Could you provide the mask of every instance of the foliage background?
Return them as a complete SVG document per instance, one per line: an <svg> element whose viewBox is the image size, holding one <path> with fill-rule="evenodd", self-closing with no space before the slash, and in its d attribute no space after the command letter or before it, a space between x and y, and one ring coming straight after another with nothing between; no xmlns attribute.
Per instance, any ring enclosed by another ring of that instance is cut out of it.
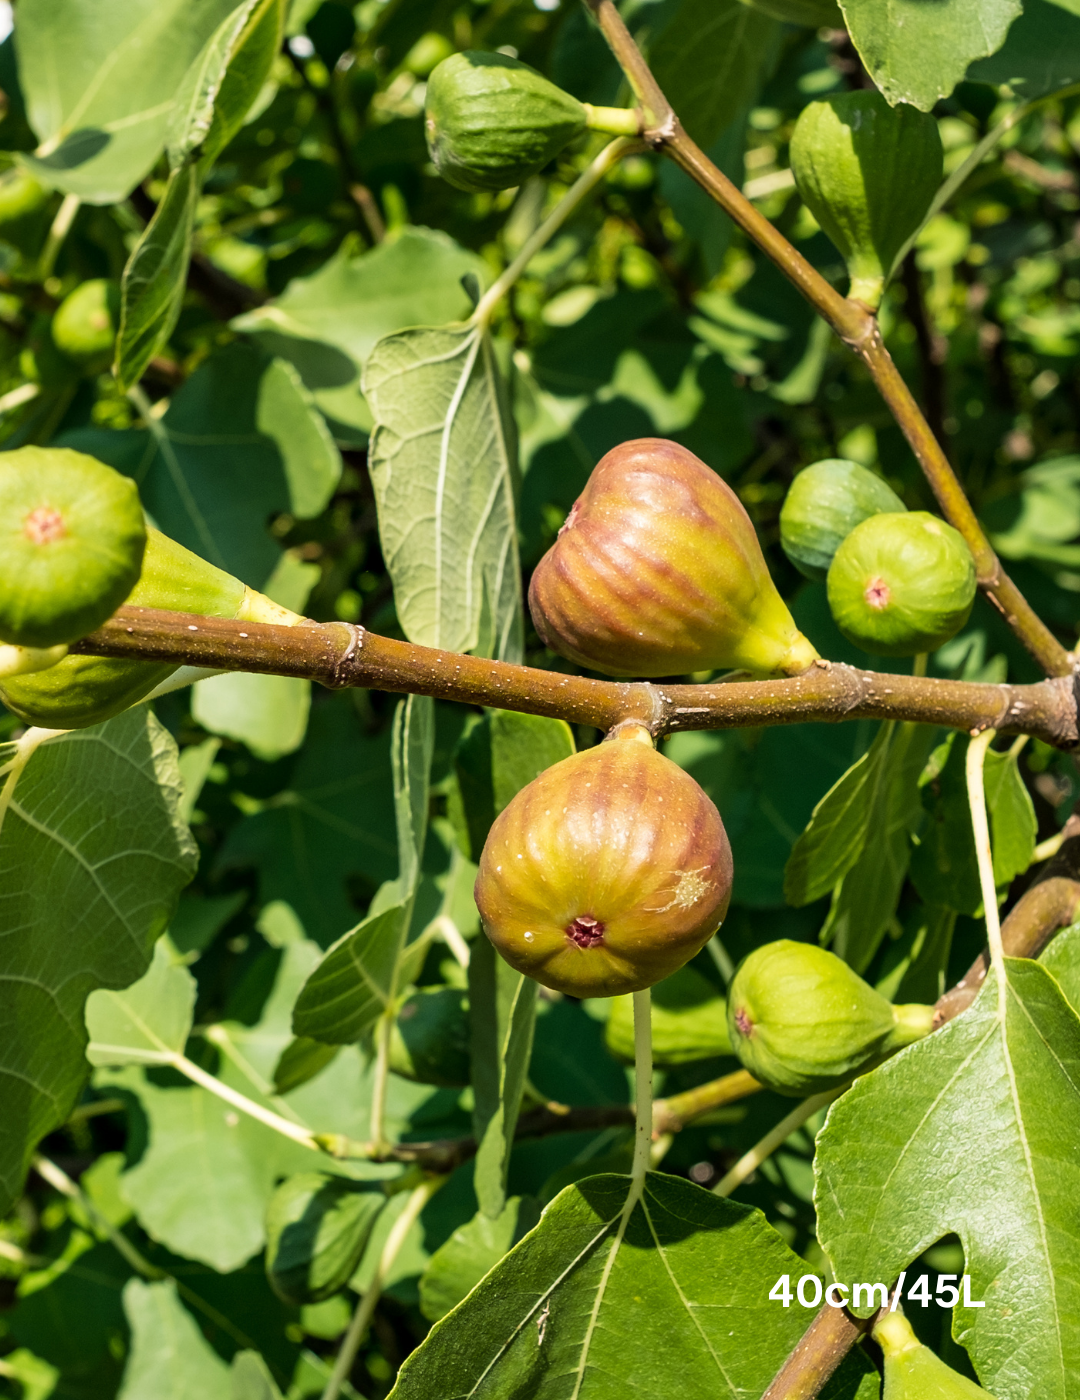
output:
<svg viewBox="0 0 1080 1400"><path fill-rule="evenodd" d="M50 269L37 261L62 195L0 237L0 431L5 449L36 441L81 447L133 474L161 528L295 608L402 636L382 555L365 450L371 416L357 385L375 340L406 325L452 321L470 310L463 275L489 284L601 143L587 137L523 189L493 196L455 192L428 165L421 118L425 75L452 49L500 48L530 62L584 101L624 102L620 73L582 9L565 0L292 0L285 45L252 112L221 154L198 199L191 266L175 330L142 379L145 415L108 374L72 376L49 362L47 318L68 292L88 277L118 277L167 183L164 157L124 200L81 205ZM822 586L801 581L778 548L778 507L801 465L840 455L879 469L912 509L933 505L917 467L868 378L777 271L674 166L644 154L624 160L529 267L499 311L494 331L520 437L520 545L525 582L600 455L628 437L662 435L686 444L735 487L757 526L774 578L822 655L867 664L832 628ZM1080 99L1066 92L1022 117L925 228L881 312L888 341L1022 589L1069 647L1076 643L1080 537ZM199 868L169 928L196 984L195 1027L219 1026L265 1073L288 1040L291 1001L322 950L363 917L379 885L398 872L389 764L394 697L358 691L311 695L308 683L233 675L161 698L155 711L176 740ZM208 1341L200 1394L224 1384L213 1360L256 1348L290 1397L319 1394L349 1311L343 1299L292 1311L269 1293L259 1256L262 1206L275 1174L300 1168L261 1133L207 1158L197 1091L171 1069L98 1069L84 1097L113 1106L53 1134L42 1146L152 1262L182 1282L185 1307ZM730 0L660 0L625 6L687 128L819 269L843 287L843 266L792 190L786 144L807 101L866 79L844 31L788 26ZM35 1178L0 1230L0 1392L94 1400L157 1394L162 1372L132 1360L132 1325L150 1305L128 1264L80 1209ZM872 724L677 735L665 748L717 801L735 850L735 904L721 936L731 962L767 939L815 939L829 912L828 897L795 909L784 902L784 863L818 800L874 739ZM469 1164L429 1203L396 1266L353 1378L358 1394L381 1396L426 1330L418 1283L430 1256L477 1208ZM573 1105L626 1103L627 1071L603 1043L604 1007L542 996L529 1078L539 1094ZM466 937L478 930L454 836L455 748L473 717L440 703L419 905L431 914L447 892ZM569 1181L629 1164L628 1129L527 1140L513 1152L509 1192L547 1202ZM801 1131L741 1190L808 1265L824 1272L811 1199L811 1137ZM683 1130L664 1159L664 1170L709 1186L790 1107L765 1093ZM966 630L931 659L931 673L974 679L1037 679L1033 665L981 596ZM950 173L1015 103L988 82L967 80L935 107ZM390 1119L403 1135L424 1138L470 1132L469 1094L391 1079ZM1042 840L1060 828L1078 788L1071 763L1035 742L1019 762ZM887 911L865 975L897 994L926 908L910 881ZM962 972L983 942L982 925L967 907L906 999L931 999ZM2 160L34 150L11 37L0 48ZM361 1137L368 1080L362 1053L348 1048L305 1093L350 1096ZM951 1365L968 1367L942 1308L911 1319ZM659 1092L678 1092L735 1066L713 1058L667 1071ZM419 981L460 985L456 962L435 943ZM915 1269L963 1269L957 1242L945 1239ZM529 664L565 669L527 627L523 652ZM224 1063L214 1043L196 1033L186 1053L209 1069ZM694 967L722 993L724 968L704 953ZM727 26L700 40L704 10Z"/></svg>

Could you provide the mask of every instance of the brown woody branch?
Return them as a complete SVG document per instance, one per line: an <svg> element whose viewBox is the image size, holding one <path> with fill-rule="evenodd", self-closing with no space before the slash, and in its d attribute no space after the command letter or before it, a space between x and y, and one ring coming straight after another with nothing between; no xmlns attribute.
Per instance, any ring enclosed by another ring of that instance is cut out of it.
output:
<svg viewBox="0 0 1080 1400"><path fill-rule="evenodd" d="M973 556L979 584L999 609L1015 633L1049 675L1067 676L1074 667L1071 657L1004 572L947 457L885 347L875 315L860 302L843 298L691 140L656 82L612 0L587 0L642 106L648 124L643 137L678 163L775 263L853 351L862 358L924 472L945 517L962 534Z"/></svg>
<svg viewBox="0 0 1080 1400"><path fill-rule="evenodd" d="M408 693L559 718L607 730L628 718L641 722L656 736L679 730L746 727L866 718L900 719L977 732L990 728L1037 737L1062 750L1080 746L1075 678L1052 678L1032 685L997 685L872 672L821 660L801 676L781 680L716 682L703 685L602 681L449 652L382 637L350 624L336 623L284 627L125 607L98 630L73 645L72 652L200 667L304 677L332 688L353 687Z"/></svg>
<svg viewBox="0 0 1080 1400"><path fill-rule="evenodd" d="M813 1400L821 1391L851 1349L876 1321L877 1313L866 1319L854 1317L845 1309L825 1305L818 1313L764 1394L761 1400Z"/></svg>

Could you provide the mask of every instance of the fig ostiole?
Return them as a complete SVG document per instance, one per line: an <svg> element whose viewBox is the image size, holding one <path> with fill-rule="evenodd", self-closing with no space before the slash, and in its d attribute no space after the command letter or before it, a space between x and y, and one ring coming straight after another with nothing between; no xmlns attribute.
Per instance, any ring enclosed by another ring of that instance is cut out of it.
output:
<svg viewBox="0 0 1080 1400"><path fill-rule="evenodd" d="M468 191L498 191L519 185L538 172L588 126L586 107L526 64L498 52L464 51L451 55L436 66L428 80L425 101L425 130L430 157L442 177L455 187Z"/></svg>
<svg viewBox="0 0 1080 1400"><path fill-rule="evenodd" d="M957 1373L926 1346L919 1341L907 1319L899 1312L886 1312L873 1326L873 1336L881 1348L884 1356L884 1388L882 1400L994 1400L990 1393L973 1381Z"/></svg>
<svg viewBox="0 0 1080 1400"><path fill-rule="evenodd" d="M645 729L627 724L602 743L553 765L520 791L494 821L481 856L474 893L485 933L508 964L550 988L578 998L613 996L644 989L679 969L707 942L726 914L732 883L731 853L720 815L700 786L673 762L656 752Z"/></svg>
<svg viewBox="0 0 1080 1400"><path fill-rule="evenodd" d="M46 670L0 679L0 700L28 724L55 729L85 728L100 723L150 695L177 669L173 665L70 654ZM292 625L304 620L157 531L149 527L139 580L126 600L129 605L248 621Z"/></svg>
<svg viewBox="0 0 1080 1400"><path fill-rule="evenodd" d="M828 603L839 630L854 644L871 653L890 656L908 656L935 650L953 637L967 622L977 589L974 561L960 533L928 511L873 515L856 526L838 547L827 575Z"/></svg>
<svg viewBox="0 0 1080 1400"><path fill-rule="evenodd" d="M712 669L743 669L760 676L801 674L817 659L817 651L799 631L772 581L751 520L730 486L686 448L664 439L639 439L616 446L598 464L552 545L533 573L529 594L530 611L539 636L552 651L591 669L618 676L662 677Z"/></svg>
<svg viewBox="0 0 1080 1400"><path fill-rule="evenodd" d="M892 107L877 89L857 89L809 103L797 119L790 145L791 168L802 200L845 260L850 278L849 295L875 310L899 252L922 224L942 180L943 148L934 116L902 103Z"/></svg>
<svg viewBox="0 0 1080 1400"><path fill-rule="evenodd" d="M781 939L756 949L741 963L728 990L728 1028L733 1050L745 1068L763 1084L779 1093L803 1097L837 1088L933 1030L933 1009L930 1005L892 1005L837 956L816 945Z"/></svg>
<svg viewBox="0 0 1080 1400"><path fill-rule="evenodd" d="M87 455L66 449L29 446L0 454L0 642L42 650L66 644L96 629L127 598L139 579L146 541L144 517L135 482Z"/></svg>
<svg viewBox="0 0 1080 1400"><path fill-rule="evenodd" d="M787 493L780 515L780 543L788 558L806 577L817 580L824 579L840 544L859 523L877 513L904 513L907 507L886 482L863 466L845 459L826 459L812 464L798 473Z"/></svg>

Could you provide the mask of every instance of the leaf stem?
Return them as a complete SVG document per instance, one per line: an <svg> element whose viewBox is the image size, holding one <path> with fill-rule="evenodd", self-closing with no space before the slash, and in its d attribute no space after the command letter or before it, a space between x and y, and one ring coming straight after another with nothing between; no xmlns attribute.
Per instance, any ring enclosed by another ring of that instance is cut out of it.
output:
<svg viewBox="0 0 1080 1400"><path fill-rule="evenodd" d="M426 1204L445 1181L446 1177L432 1177L415 1188L387 1236L373 1277L357 1307L336 1359L333 1370L322 1395L322 1400L336 1400L351 1370L360 1346L364 1339L389 1272L410 1230Z"/></svg>
<svg viewBox="0 0 1080 1400"><path fill-rule="evenodd" d="M389 1046L394 1023L394 1008L392 1004L386 1007L379 1017L375 1031L376 1053L370 1117L370 1150L372 1155L377 1158L385 1154L389 1145L386 1140L384 1128L387 1085L389 1069Z"/></svg>
<svg viewBox="0 0 1080 1400"><path fill-rule="evenodd" d="M631 1176L639 1195L647 1172L651 1164L651 1149L653 1130L653 1072L651 1018L651 989L633 992L635 1056L635 1130L633 1162Z"/></svg>
<svg viewBox="0 0 1080 1400"><path fill-rule="evenodd" d="M143 1277L153 1280L161 1280L170 1277L167 1272L150 1263L137 1248L94 1204L71 1178L58 1166L50 1160L40 1155L35 1155L32 1160L32 1167L45 1182L63 1195L79 1204L96 1228L106 1236L129 1265Z"/></svg>
<svg viewBox="0 0 1080 1400"><path fill-rule="evenodd" d="M729 1196L775 1151L800 1127L821 1108L829 1104L847 1088L847 1084L803 1100L751 1149L743 1155L712 1190L713 1194L723 1197Z"/></svg>
<svg viewBox="0 0 1080 1400"><path fill-rule="evenodd" d="M643 149L640 140L623 136L611 142L600 152L570 188L547 217L527 239L517 255L479 301L470 319L470 324L483 327L488 324L498 302L524 271L528 264L610 169L629 151Z"/></svg>
<svg viewBox="0 0 1080 1400"><path fill-rule="evenodd" d="M43 283L52 275L59 252L76 216L81 203L80 197L74 194L67 194L62 202L52 223L43 248L38 269L38 277Z"/></svg>
<svg viewBox="0 0 1080 1400"><path fill-rule="evenodd" d="M984 767L986 753L995 735L995 731L987 730L972 738L966 754L966 779L984 909L991 965L998 978L999 997L1005 998L1004 956L987 812L985 800Z"/></svg>
<svg viewBox="0 0 1080 1400"><path fill-rule="evenodd" d="M224 1083L181 1054L173 1054L165 1061L199 1086L271 1129L307 1148L320 1153L324 1151L314 1133L253 1101Z"/></svg>

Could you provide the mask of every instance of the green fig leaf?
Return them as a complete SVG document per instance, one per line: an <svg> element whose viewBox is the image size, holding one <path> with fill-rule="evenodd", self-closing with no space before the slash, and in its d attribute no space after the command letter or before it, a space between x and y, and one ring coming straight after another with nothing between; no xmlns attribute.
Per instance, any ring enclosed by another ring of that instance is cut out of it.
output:
<svg viewBox="0 0 1080 1400"><path fill-rule="evenodd" d="M924 0L891 0L887 5L878 0L839 0L849 33L871 77L892 105L903 101L928 112L939 99L949 96L972 62L995 52L1004 42L1010 25L1021 12L1021 0L940 0L928 6Z"/></svg>
<svg viewBox="0 0 1080 1400"><path fill-rule="evenodd" d="M194 979L177 957L167 937L162 937L156 944L150 968L143 977L122 991L97 990L88 997L85 1014L88 1034L87 1059L94 1066L133 1064L160 1065L183 1053L192 1025L196 988Z"/></svg>
<svg viewBox="0 0 1080 1400"><path fill-rule="evenodd" d="M1067 1001L1080 1014L1080 924L1074 924L1057 933L1039 958L1040 964L1055 977Z"/></svg>
<svg viewBox="0 0 1080 1400"><path fill-rule="evenodd" d="M413 642L458 651L477 650L514 662L521 657L523 626L514 501L517 473L516 434L493 344L483 328L465 325L402 331L381 340L369 356L362 383L375 418L369 457L384 556L394 585L397 614L406 636Z"/></svg>
<svg viewBox="0 0 1080 1400"><path fill-rule="evenodd" d="M281 1393L265 1361L256 1351L245 1350L235 1353L231 1369L231 1400L282 1400Z"/></svg>
<svg viewBox="0 0 1080 1400"><path fill-rule="evenodd" d="M0 924L6 956L0 982L0 1014L13 1033L5 1037L0 1063L0 1101L4 1127L0 1143L0 1197L4 1209L19 1193L31 1152L42 1137L65 1121L86 1078L84 1004L92 990L126 986L145 973L155 940L167 925L180 890L193 876L197 850L177 811L181 791L174 741L149 712L140 708L92 729L65 734L32 751L21 774L14 768L5 777L11 799L0 825L0 887L4 892ZM3 758L19 761L34 744L4 746ZM74 939L80 950L80 975L72 977L71 954Z"/></svg>
<svg viewBox="0 0 1080 1400"><path fill-rule="evenodd" d="M684 1180L652 1173L621 1237L618 1232L629 1185L628 1177L595 1176L568 1187L547 1207L540 1222L455 1309L436 1323L425 1342L406 1360L393 1393L396 1400L426 1400L433 1395L469 1395L481 1400L514 1394L549 1400L575 1393L583 1400L620 1396L641 1400L666 1392L675 1366L684 1395L727 1399L761 1394L806 1327L803 1309L784 1309L767 1297L781 1274L802 1274L806 1267L758 1212L714 1196ZM870 1364L856 1353L828 1393L834 1399L854 1396Z"/></svg>
<svg viewBox="0 0 1080 1400"><path fill-rule="evenodd" d="M1004 84L1023 101L1029 101L1074 85L1080 80L1080 14L1075 5L1052 0L1025 0L1023 12L1009 29L1005 42L997 52L972 64L966 76L968 81Z"/></svg>
<svg viewBox="0 0 1080 1400"><path fill-rule="evenodd" d="M203 1400L231 1400L229 1369L204 1338L194 1318L181 1303L174 1280L148 1283L132 1278L123 1289L123 1306L133 1336L118 1400L174 1400L197 1395Z"/></svg>
<svg viewBox="0 0 1080 1400"><path fill-rule="evenodd" d="M981 1378L998 1400L1026 1400L1033 1375L1045 1400L1066 1400L1080 1385L1080 1298L1072 1264L1080 1238L1075 1207L1080 1131L1075 1107L1080 1089L1080 1022L1049 973L1037 963L1007 959L1004 987L992 971L974 1005L960 1017L859 1080L832 1108L818 1140L815 1166L819 1237L838 1281L892 1280L932 1243L953 1232L963 1243L972 1301L984 1307L956 1306L953 1334L968 1348ZM1024 1317L1023 1346L1017 1346L1016 1322Z"/></svg>
<svg viewBox="0 0 1080 1400"><path fill-rule="evenodd" d="M501 1213L493 1219L481 1211L454 1232L433 1254L419 1284L421 1310L428 1321L436 1321L447 1314L463 1300L489 1271L537 1224L540 1216L539 1202L531 1197L512 1197L506 1201Z"/></svg>

